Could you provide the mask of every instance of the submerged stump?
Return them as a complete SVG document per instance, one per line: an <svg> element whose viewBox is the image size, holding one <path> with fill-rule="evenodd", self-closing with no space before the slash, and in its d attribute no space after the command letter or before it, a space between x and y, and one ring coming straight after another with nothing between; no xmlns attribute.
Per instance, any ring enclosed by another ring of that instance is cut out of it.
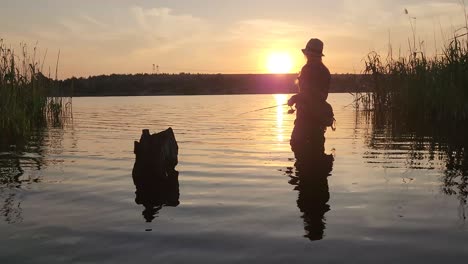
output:
<svg viewBox="0 0 468 264"><path fill-rule="evenodd" d="M163 205L172 206L177 206L179 203L179 194L178 173L175 169L178 162L178 145L171 127L166 130L151 135L148 129L143 130L140 141L134 141L134 152L136 157L132 173L132 177L136 188L136 194L135 203L145 205L145 210L143 214L147 220L151 221L154 215Z"/></svg>
<svg viewBox="0 0 468 264"><path fill-rule="evenodd" d="M139 142L137 141L134 142L134 151L136 158L132 173L135 185L138 187L139 183L147 179L162 179L167 178L170 173L174 170L178 162L178 147L172 128L168 128L167 130L157 133L151 135L148 129L144 129Z"/></svg>

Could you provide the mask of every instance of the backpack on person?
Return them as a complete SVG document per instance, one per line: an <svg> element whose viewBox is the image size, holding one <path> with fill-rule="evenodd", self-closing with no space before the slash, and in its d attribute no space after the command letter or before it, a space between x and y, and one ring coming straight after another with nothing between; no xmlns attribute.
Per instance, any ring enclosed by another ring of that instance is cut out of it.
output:
<svg viewBox="0 0 468 264"><path fill-rule="evenodd" d="M334 124L336 120L335 120L332 106L327 102L325 101L321 104L323 105L319 108L321 109L319 115L320 113L319 119L324 126L328 127L332 127L333 131L334 129Z"/></svg>
<svg viewBox="0 0 468 264"><path fill-rule="evenodd" d="M336 129L335 124L335 120L332 106L327 102L325 101L315 101L315 102L307 104L305 107L305 111L307 112L307 115L313 118L314 122L318 122L321 126L326 127L331 127L333 131L334 130Z"/></svg>

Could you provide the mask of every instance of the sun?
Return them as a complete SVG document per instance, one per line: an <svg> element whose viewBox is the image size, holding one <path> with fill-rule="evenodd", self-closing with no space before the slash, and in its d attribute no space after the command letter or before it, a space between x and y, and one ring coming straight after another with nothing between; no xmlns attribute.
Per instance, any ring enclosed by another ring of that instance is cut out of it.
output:
<svg viewBox="0 0 468 264"><path fill-rule="evenodd" d="M289 54L285 53L273 53L268 56L266 65L269 72L272 73L288 73L292 71L293 65L292 57Z"/></svg>

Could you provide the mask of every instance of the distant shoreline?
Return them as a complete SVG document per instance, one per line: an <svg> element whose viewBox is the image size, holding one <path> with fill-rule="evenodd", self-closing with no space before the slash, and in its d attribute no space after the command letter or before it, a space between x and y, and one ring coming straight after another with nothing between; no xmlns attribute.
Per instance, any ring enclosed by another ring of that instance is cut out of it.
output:
<svg viewBox="0 0 468 264"><path fill-rule="evenodd" d="M59 82L62 89L59 95L55 94L55 96L91 97L98 96L164 96L187 95L231 95L254 94L282 94L295 93L298 91L295 81L298 74L197 74L181 73L179 74L149 74L119 75L115 74L109 75L93 76L86 78L70 78ZM330 90L330 93L334 93L359 92L359 83L364 75L350 74L333 74Z"/></svg>
<svg viewBox="0 0 468 264"><path fill-rule="evenodd" d="M74 95L73 97L77 98L98 97L166 97L185 96L233 96L240 95L238 96L247 95L266 95L271 94L269 95L282 94L294 94L296 93L291 93L287 92L289 93L252 93L224 94L158 94L136 95ZM341 91L335 92L337 91L331 91L328 93L333 94L350 93L352 92Z"/></svg>

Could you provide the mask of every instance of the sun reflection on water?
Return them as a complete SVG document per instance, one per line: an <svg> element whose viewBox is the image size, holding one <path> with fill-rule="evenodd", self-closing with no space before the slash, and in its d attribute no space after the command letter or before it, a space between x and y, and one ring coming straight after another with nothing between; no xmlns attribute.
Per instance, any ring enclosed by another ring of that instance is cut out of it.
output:
<svg viewBox="0 0 468 264"><path fill-rule="evenodd" d="M284 105L287 101L287 95L283 94L275 94L274 97L276 101L277 109L277 113L276 117L277 123L276 121L277 133L277 138L278 142L283 142L284 140L284 129L283 125L284 117Z"/></svg>

